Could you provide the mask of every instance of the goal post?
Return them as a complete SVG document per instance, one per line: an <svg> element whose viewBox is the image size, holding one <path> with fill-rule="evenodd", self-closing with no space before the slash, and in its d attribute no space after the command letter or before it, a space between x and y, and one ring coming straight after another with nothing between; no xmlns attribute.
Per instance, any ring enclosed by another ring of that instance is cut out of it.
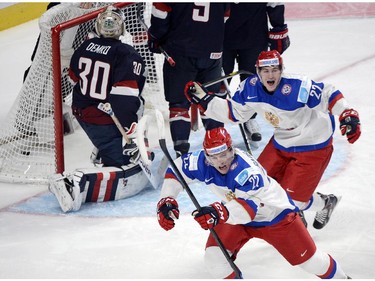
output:
<svg viewBox="0 0 375 281"><path fill-rule="evenodd" d="M0 181L5 182L34 183L46 183L50 175L57 172L63 172L65 168L64 157L64 115L70 116L73 120L74 128L81 129L72 115L70 109L72 98L71 92L72 86L67 77L69 63L71 56L94 28L94 20L98 14L111 4L123 10L125 17L125 35L120 38L123 42L132 45L140 54L144 58L148 75L142 95L145 100L145 110L158 109L163 112L164 116L168 114L168 107L163 94L162 65L164 61L163 55L151 53L147 45L147 34L137 19L137 3L123 3L93 2L94 7L87 9L80 8L79 3L64 3L55 6L45 12L39 20L40 35L39 44L29 72L17 97L7 116L0 132ZM144 20L149 26L152 2L142 2ZM89 157L89 155L82 155L82 157ZM72 137L76 137L73 132Z"/></svg>

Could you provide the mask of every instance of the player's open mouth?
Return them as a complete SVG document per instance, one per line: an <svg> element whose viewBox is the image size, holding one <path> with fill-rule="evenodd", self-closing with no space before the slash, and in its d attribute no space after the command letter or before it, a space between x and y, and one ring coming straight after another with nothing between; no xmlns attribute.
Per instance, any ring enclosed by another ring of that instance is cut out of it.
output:
<svg viewBox="0 0 375 281"><path fill-rule="evenodd" d="M267 83L268 85L273 86L275 83L275 81L273 80L268 80Z"/></svg>

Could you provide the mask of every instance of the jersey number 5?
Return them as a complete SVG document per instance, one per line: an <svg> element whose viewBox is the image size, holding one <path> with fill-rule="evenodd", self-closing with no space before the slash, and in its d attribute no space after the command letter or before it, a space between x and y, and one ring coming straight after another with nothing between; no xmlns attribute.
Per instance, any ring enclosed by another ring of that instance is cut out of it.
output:
<svg viewBox="0 0 375 281"><path fill-rule="evenodd" d="M204 2L195 2L194 5L200 8L194 9L193 10L192 18L194 21L203 22L208 22L209 18L210 8L210 3Z"/></svg>

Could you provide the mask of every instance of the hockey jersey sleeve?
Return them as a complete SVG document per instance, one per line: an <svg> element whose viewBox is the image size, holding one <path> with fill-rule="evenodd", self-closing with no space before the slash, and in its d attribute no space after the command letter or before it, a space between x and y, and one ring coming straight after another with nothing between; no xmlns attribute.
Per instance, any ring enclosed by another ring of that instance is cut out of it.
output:
<svg viewBox="0 0 375 281"><path fill-rule="evenodd" d="M125 127L129 127L132 122L137 122L137 112L141 104L140 96L145 82L145 78L144 74L145 68L145 64L141 56L134 50L130 48L119 51L116 57L116 61L113 72L113 84L110 91L109 97L109 101L111 104L113 109L121 124Z"/></svg>
<svg viewBox="0 0 375 281"><path fill-rule="evenodd" d="M170 16L169 14L172 10L172 8L168 3L154 2L152 8L151 24L149 29L149 33L154 37L160 41L160 43L161 43L167 34L169 30L170 26Z"/></svg>
<svg viewBox="0 0 375 281"><path fill-rule="evenodd" d="M267 3L267 12L269 20L270 23L272 27L280 27L284 26L285 22L284 14L285 10L285 8L284 4L278 3Z"/></svg>
<svg viewBox="0 0 375 281"><path fill-rule="evenodd" d="M308 89L307 90L309 94L307 95L308 99L306 103L310 108L314 108L324 112L329 113L333 115L339 115L346 109L350 107L347 101L341 91L337 89L334 85L326 83L318 82L308 79L302 81L301 90L304 84L308 84ZM303 82L308 81L308 83Z"/></svg>

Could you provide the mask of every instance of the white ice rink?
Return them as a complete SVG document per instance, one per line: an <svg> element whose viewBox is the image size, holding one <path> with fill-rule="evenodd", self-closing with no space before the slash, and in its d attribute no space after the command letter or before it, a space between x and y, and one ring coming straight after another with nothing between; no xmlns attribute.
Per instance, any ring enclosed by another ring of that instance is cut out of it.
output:
<svg viewBox="0 0 375 281"><path fill-rule="evenodd" d="M63 214L53 196L47 190L47 186L25 185L0 183L0 278L61 279L203 279L210 278L203 265L204 246L209 232L202 230L189 214L195 209L185 194L181 196L181 217L172 231L167 232L160 228L157 222L155 211L159 191L150 189L137 197L116 202L84 205L78 213ZM323 193L333 193L343 196L328 225L321 230L312 229L313 213L307 213L308 228L318 247L329 253L339 262L346 273L355 279L375 279L375 147L375 18L288 20L291 45L283 56L287 72L303 73L316 80L335 84L360 115L362 126L362 137L352 146L336 130L334 156L320 185L317 190ZM21 88L23 73L30 63L30 59L38 33L38 21L34 21L0 32L0 124L6 123L6 115ZM260 240L253 240L244 247L238 256L236 263L246 279L307 279L316 278L296 267L290 266L271 246ZM91 147L80 129L65 139L66 165L69 170L87 165ZM199 189L199 184L192 187L201 203L210 203L217 199ZM203 134L203 129L191 135L193 148L199 148ZM238 146L242 146L240 134L236 126L228 126ZM264 127L262 148L270 136L271 130L263 121L258 120ZM258 149L253 154L260 154Z"/></svg>

